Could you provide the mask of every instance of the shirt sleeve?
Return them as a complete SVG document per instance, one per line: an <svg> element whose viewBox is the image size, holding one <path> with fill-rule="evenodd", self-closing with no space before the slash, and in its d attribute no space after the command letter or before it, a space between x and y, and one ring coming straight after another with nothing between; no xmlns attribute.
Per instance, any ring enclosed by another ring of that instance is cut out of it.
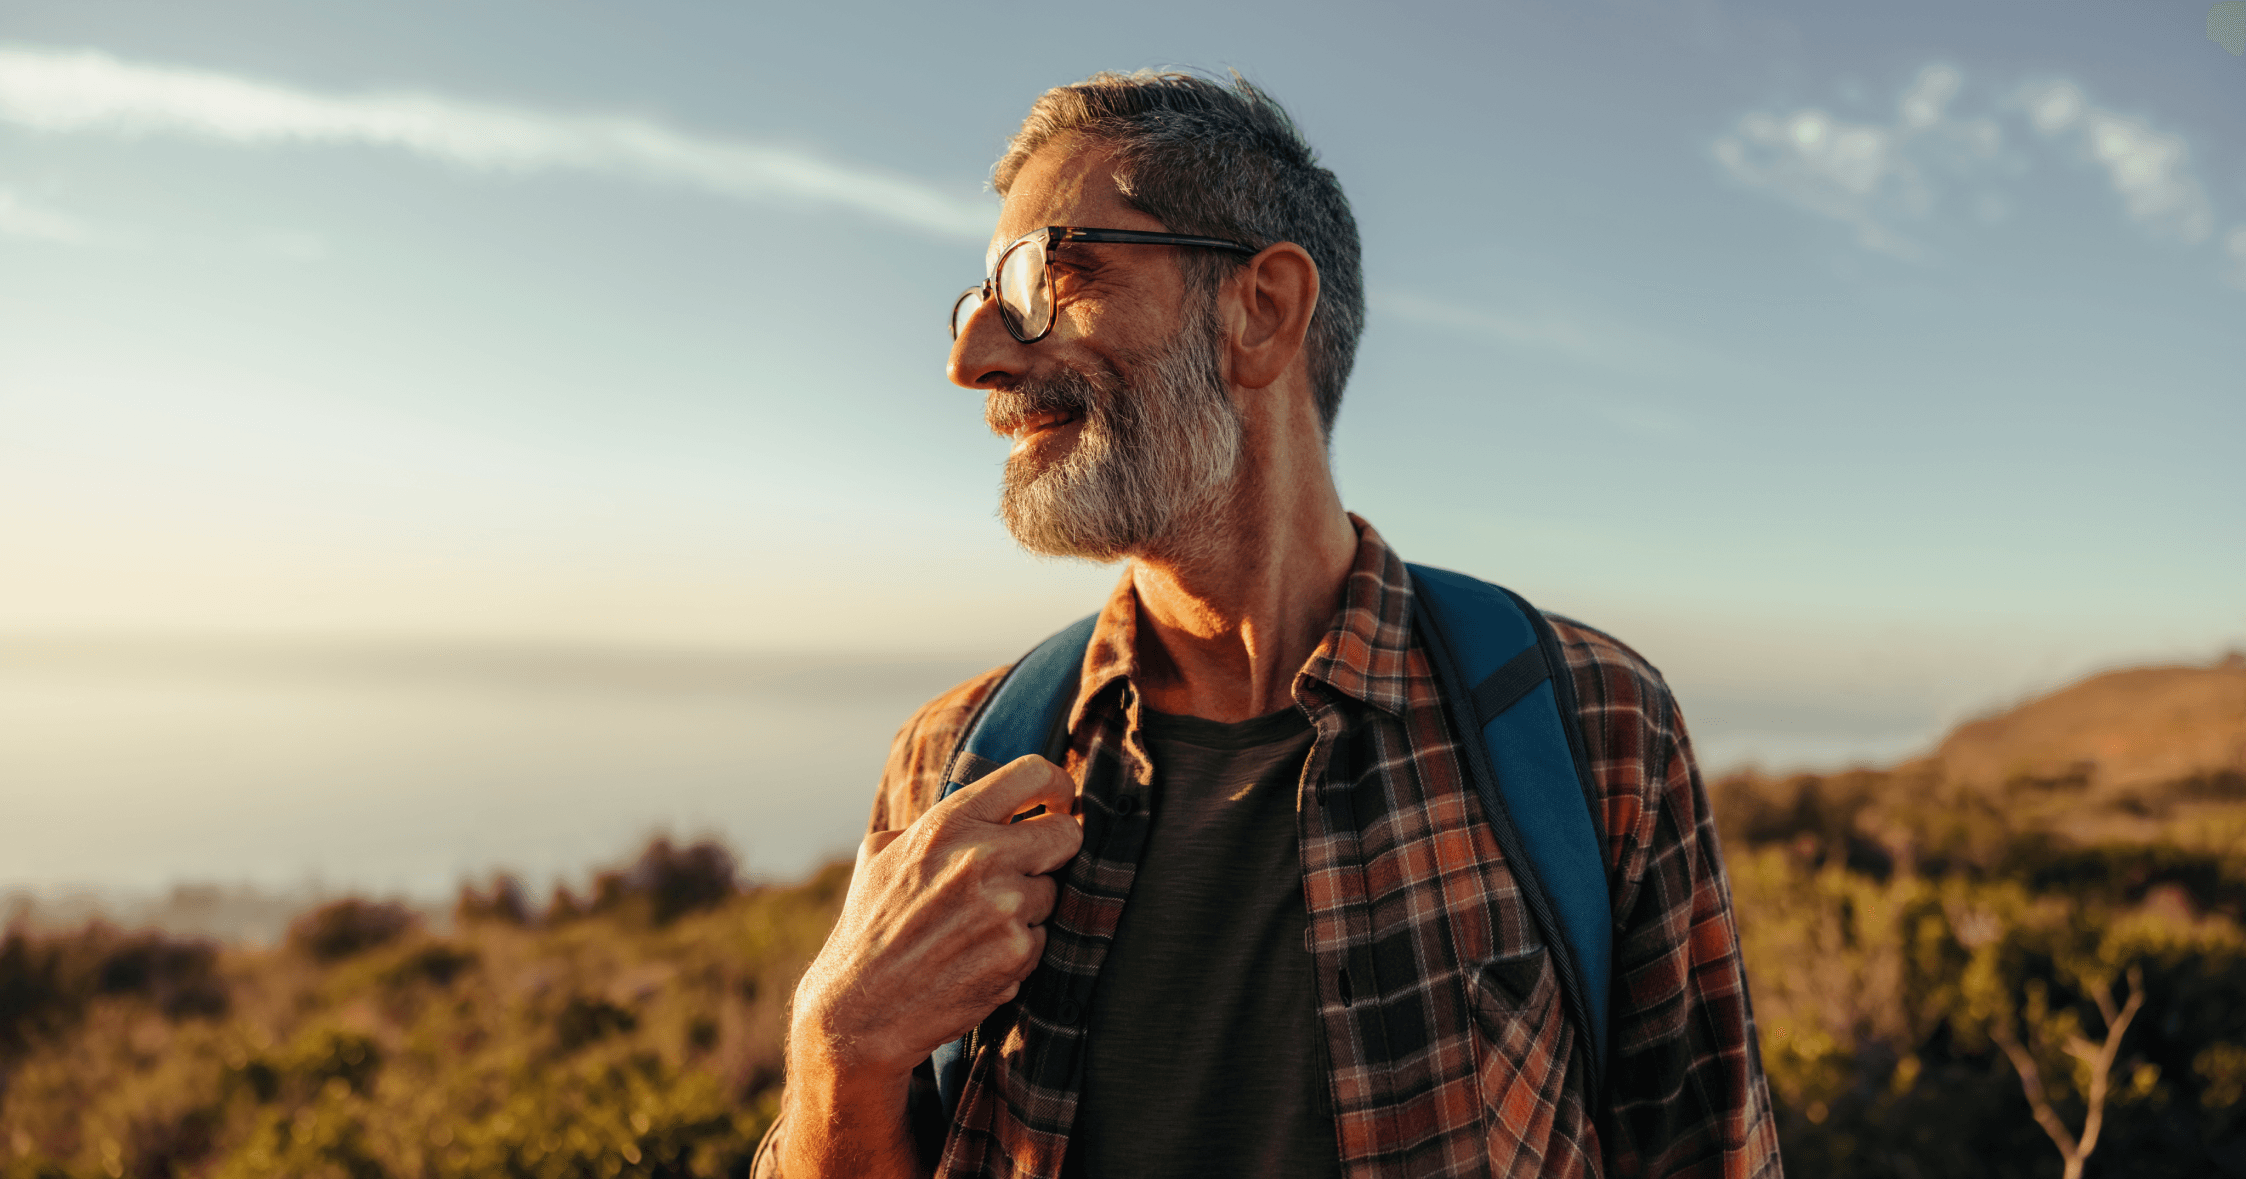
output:
<svg viewBox="0 0 2246 1179"><path fill-rule="evenodd" d="M1657 672L1633 651L1598 631L1554 620L1569 659L1596 779L1603 790L1616 926L1607 1092L1599 1125L1611 1176L1776 1179L1781 1173L1775 1125L1760 1056L1729 889L1710 805L1675 701Z"/></svg>

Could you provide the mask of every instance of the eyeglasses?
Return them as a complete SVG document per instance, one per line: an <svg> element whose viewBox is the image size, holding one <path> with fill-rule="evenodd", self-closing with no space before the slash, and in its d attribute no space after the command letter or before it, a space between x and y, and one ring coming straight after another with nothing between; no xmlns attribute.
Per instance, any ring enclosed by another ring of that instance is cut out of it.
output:
<svg viewBox="0 0 2246 1179"><path fill-rule="evenodd" d="M1050 333L1056 316L1051 274L1053 249L1062 243L1139 244L1214 248L1252 255L1258 250L1239 242L1205 237L1129 230L1050 226L1019 237L1002 252L990 277L964 292L953 305L950 322L952 337L955 341L984 302L996 294L1002 321L1017 342L1033 344Z"/></svg>

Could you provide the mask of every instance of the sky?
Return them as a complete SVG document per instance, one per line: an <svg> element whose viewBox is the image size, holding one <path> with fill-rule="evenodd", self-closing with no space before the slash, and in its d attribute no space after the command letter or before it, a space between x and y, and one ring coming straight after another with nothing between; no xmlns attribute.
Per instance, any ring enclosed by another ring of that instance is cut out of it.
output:
<svg viewBox="0 0 2246 1179"><path fill-rule="evenodd" d="M1285 102L1350 196L1364 238L1369 324L1333 443L1343 498L1409 558L1471 572L1623 637L1668 674L1708 765L1835 765L1922 752L1948 724L2107 666L2212 658L2246 637L2246 156L2246 9L2201 3L1136 5L1126 10L1025 4L16 3L0 11L0 794L55 826L0 836L0 884L313 873L412 887L500 862L561 868L652 824L703 825L787 870L855 837L893 727L955 670L1002 662L1100 602L1119 571L1020 555L993 515L1003 443L982 429L978 398L943 381L945 310L978 275L996 209L988 168L1037 92L1105 68L1237 69ZM729 660L728 697L696 678L571 673L572 714L506 667ZM790 736L769 686L808 666L850 667L858 685ZM538 805L558 761L577 766L584 821L567 836L507 818ZM300 833L359 806L393 816L366 848L314 851ZM408 853L442 798L482 790L496 816ZM801 820L747 786L784 751ZM444 673L370 680L366 661L412 657ZM182 839L196 821L257 837Z"/></svg>

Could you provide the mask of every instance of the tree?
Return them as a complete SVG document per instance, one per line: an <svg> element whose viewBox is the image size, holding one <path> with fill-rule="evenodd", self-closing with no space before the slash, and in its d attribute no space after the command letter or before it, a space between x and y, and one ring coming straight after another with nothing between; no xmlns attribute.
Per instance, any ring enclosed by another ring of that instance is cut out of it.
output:
<svg viewBox="0 0 2246 1179"><path fill-rule="evenodd" d="M1947 905L1953 935L1972 955L1960 983L1965 1015L1993 1040L2014 1068L2035 1120L2058 1149L2063 1161L2063 1179L2079 1179L2100 1137L2116 1059L2129 1026L2146 1001L2142 970L2134 961L2126 965L2127 998L2116 1005L2111 958L2121 948L2105 937L2094 947L2067 946L2069 932L2082 932L2071 906L2031 902L2015 888L1984 889L1974 902L1953 893ZM2085 1035L2080 1014L2073 1004L2052 1005L2049 982L2040 977L2019 977L2023 934L2047 955L2051 967L2094 1003L2105 1027L2097 1042ZM2074 1082L2086 1107L2079 1136L2059 1112L2041 1062L2064 1054L2075 1062ZM2024 1004L2011 1001L2014 993L2024 994Z"/></svg>

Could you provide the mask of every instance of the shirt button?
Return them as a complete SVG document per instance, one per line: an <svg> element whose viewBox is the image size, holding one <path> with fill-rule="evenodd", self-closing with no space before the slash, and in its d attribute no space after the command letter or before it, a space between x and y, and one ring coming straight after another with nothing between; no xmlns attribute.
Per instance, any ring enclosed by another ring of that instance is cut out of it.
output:
<svg viewBox="0 0 2246 1179"><path fill-rule="evenodd" d="M1133 814L1137 809L1139 801L1138 796L1126 793L1117 798L1115 805L1116 813L1120 816L1128 816Z"/></svg>
<svg viewBox="0 0 2246 1179"><path fill-rule="evenodd" d="M1079 1004L1072 1000L1064 1000L1059 1006L1057 1014L1060 1022L1065 1025L1075 1025L1079 1020L1082 1013Z"/></svg>

